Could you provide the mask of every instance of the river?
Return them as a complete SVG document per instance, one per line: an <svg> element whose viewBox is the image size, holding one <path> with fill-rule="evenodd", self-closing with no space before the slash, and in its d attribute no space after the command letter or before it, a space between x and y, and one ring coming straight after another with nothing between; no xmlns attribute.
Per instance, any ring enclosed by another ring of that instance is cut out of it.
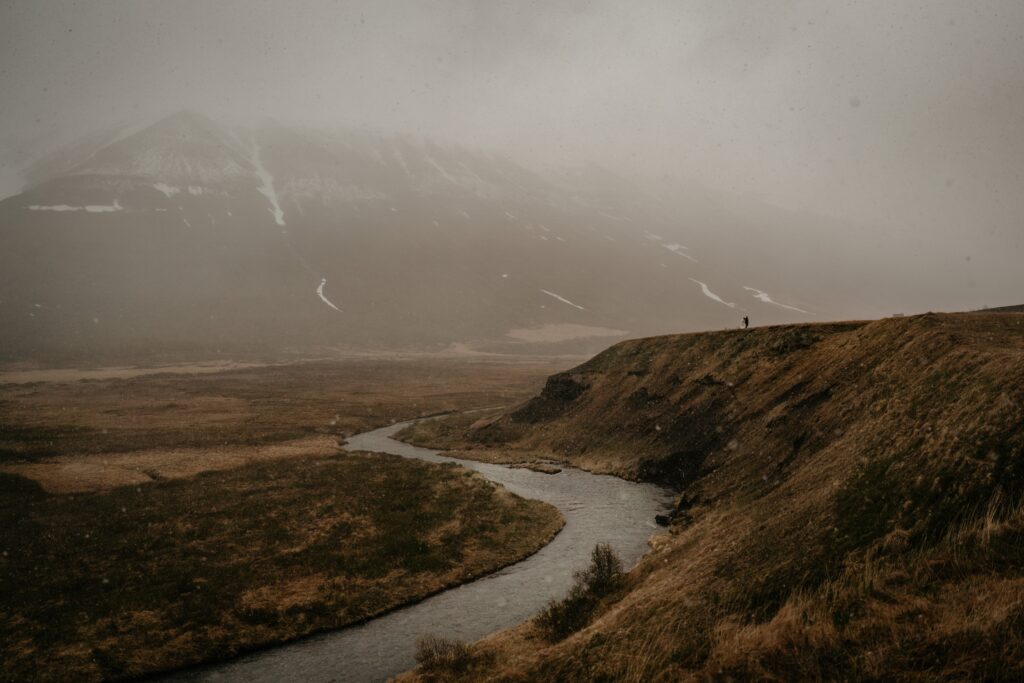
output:
<svg viewBox="0 0 1024 683"><path fill-rule="evenodd" d="M443 456L436 451L404 444L391 437L410 423L402 423L350 437L345 448L354 451L375 451L435 462L454 462L476 471L520 496L550 503L559 509L567 522L554 540L529 558L501 570L362 624L255 652L230 661L173 673L162 681L272 682L293 681L362 683L382 680L413 667L416 638L429 634L471 641L522 622L540 610L550 599L565 595L572 582L574 572L587 566L592 549L596 543L610 543L627 566L631 566L648 550L648 537L660 531L654 522L655 515L665 510L671 502L671 492L656 486L568 468L555 475Z"/></svg>

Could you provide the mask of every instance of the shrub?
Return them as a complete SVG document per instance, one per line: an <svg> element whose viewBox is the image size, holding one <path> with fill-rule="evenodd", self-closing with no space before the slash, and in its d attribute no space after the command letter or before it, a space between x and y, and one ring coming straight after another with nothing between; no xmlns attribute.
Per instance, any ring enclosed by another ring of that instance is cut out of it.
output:
<svg viewBox="0 0 1024 683"><path fill-rule="evenodd" d="M457 640L431 635L417 639L415 659L424 670L431 671L443 670L455 672L463 672L468 668L472 657L470 649L465 643Z"/></svg>
<svg viewBox="0 0 1024 683"><path fill-rule="evenodd" d="M567 596L561 600L552 599L548 604L535 618L535 622L544 638L551 642L556 642L581 629L588 623L596 606L596 599L580 586L575 584Z"/></svg>
<svg viewBox="0 0 1024 683"><path fill-rule="evenodd" d="M590 620L597 606L599 599L611 593L621 584L622 572L622 562L609 544L597 544L592 552L589 568L575 573L575 583L566 597L561 600L551 600L535 619L535 623L545 638L552 642L561 640L584 627Z"/></svg>
<svg viewBox="0 0 1024 683"><path fill-rule="evenodd" d="M583 585L589 593L597 597L602 597L614 591L620 584L623 571L621 560L609 544L597 544L592 552L590 566L585 570L577 573L575 578L578 585Z"/></svg>

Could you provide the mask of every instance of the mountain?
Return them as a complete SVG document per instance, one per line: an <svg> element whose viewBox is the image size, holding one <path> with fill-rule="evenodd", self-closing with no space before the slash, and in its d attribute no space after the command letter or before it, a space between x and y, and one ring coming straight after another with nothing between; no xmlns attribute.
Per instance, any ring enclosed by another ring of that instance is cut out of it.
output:
<svg viewBox="0 0 1024 683"><path fill-rule="evenodd" d="M784 236L789 213L723 207L697 193L669 199L595 166L555 173L532 171L506 156L395 135L268 124L248 129L228 127L192 112L179 112L143 129L94 137L47 159L32 170L35 184L0 204L0 357L64 359L297 352L326 348L535 352L595 350L625 336L736 326L745 313L756 323L808 320L826 314L847 288L837 254L812 263L791 247L772 246ZM757 234L762 221L779 223L777 235Z"/></svg>
<svg viewBox="0 0 1024 683"><path fill-rule="evenodd" d="M497 462L558 461L600 472L659 482L679 492L667 534L651 538L652 548L614 593L589 610L576 612L571 634L553 643L531 622L473 645L462 672L431 672L440 679L456 681L620 681L793 680L830 681L1023 680L1024 676L1024 543L1024 313L966 313L924 315L867 322L791 325L623 341L577 367L551 377L538 397L495 416L466 415L419 423L400 436L419 444L456 451L455 455Z"/></svg>

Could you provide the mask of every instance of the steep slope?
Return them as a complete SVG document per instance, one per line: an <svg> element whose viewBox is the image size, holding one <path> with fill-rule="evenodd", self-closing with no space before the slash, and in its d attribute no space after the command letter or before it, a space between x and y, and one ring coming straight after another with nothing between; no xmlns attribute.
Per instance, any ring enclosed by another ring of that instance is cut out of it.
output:
<svg viewBox="0 0 1024 683"><path fill-rule="evenodd" d="M621 343L571 371L552 376L541 395L506 415L479 421L465 431L435 426L414 437L501 458L554 457L583 467L665 482L681 491L669 538L661 539L589 626L559 643L548 643L528 624L475 646L479 660L492 663L471 673L503 680L667 680L720 678L790 680L1019 680L1024 673L1024 505L1024 314L921 315L863 323L794 326L644 339Z"/></svg>

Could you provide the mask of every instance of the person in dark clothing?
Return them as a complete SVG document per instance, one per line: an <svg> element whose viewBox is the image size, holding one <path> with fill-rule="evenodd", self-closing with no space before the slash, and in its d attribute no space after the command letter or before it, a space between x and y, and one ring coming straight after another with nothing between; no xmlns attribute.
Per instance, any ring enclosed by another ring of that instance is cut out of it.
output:
<svg viewBox="0 0 1024 683"><path fill-rule="evenodd" d="M743 328L746 329L749 327L749 317L745 315L742 319L743 324Z"/></svg>

